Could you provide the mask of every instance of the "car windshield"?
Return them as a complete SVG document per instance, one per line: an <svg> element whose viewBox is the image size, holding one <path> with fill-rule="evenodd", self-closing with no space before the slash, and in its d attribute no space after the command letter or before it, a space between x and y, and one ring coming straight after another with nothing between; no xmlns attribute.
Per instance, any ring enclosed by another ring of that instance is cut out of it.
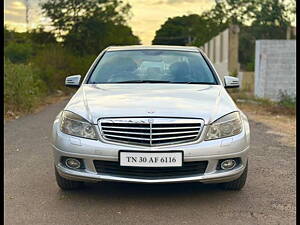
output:
<svg viewBox="0 0 300 225"><path fill-rule="evenodd" d="M124 50L122 51L110 51L106 52L97 65L88 81L89 84L106 83L188 83L211 84L217 84L216 80L203 56L198 52L179 51L171 50Z"/></svg>

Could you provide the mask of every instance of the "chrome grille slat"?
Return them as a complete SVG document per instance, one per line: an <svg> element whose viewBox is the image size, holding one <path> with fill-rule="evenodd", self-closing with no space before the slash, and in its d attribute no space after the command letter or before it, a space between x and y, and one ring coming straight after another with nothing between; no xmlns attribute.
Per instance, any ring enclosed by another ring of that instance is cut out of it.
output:
<svg viewBox="0 0 300 225"><path fill-rule="evenodd" d="M181 136L173 137L159 138L152 138L153 141L162 140L166 140L177 139L188 138L192 137L196 137L199 135L187 135L185 136Z"/></svg>
<svg viewBox="0 0 300 225"><path fill-rule="evenodd" d="M99 126L101 133L101 137L105 140L112 142L124 143L134 145L154 146L169 145L181 143L195 142L199 138L204 122L203 120L199 119L165 118L113 118L109 119L99 119Z"/></svg>
<svg viewBox="0 0 300 225"><path fill-rule="evenodd" d="M150 135L150 132L144 133L146 132L132 132L124 131L108 130L103 130L105 129L101 130L105 133L105 132L121 134L129 134L146 135ZM159 135L164 135L181 134L198 133L198 130L194 131L186 131L180 132L176 131L172 132L168 132L154 133L152 131L152 136Z"/></svg>
<svg viewBox="0 0 300 225"><path fill-rule="evenodd" d="M176 127L162 128L157 128L153 127L152 130L158 130L173 129L199 129L202 127L198 126L200 127Z"/></svg>
<svg viewBox="0 0 300 225"><path fill-rule="evenodd" d="M149 138L144 138L130 137L126 136L112 135L106 135L107 137L111 137L124 138L128 139L141 140L150 140L150 135Z"/></svg>
<svg viewBox="0 0 300 225"><path fill-rule="evenodd" d="M163 130L176 129L180 130L181 129L198 129L202 128L199 126L196 127L196 126L194 127L173 127L157 128L152 128L152 130ZM135 127L124 127L108 126L102 126L102 128L108 128L123 129L137 129L146 130L150 130L150 126L149 128Z"/></svg>
<svg viewBox="0 0 300 225"><path fill-rule="evenodd" d="M181 134L196 133L200 132L198 131L185 131L181 132L175 131L177 132L168 132L154 133L152 131L152 136L159 135L166 135Z"/></svg>
<svg viewBox="0 0 300 225"><path fill-rule="evenodd" d="M102 126L102 128L108 128L123 129L137 129L146 130L150 130L150 126L149 128L135 127L123 127L109 126Z"/></svg>
<svg viewBox="0 0 300 225"><path fill-rule="evenodd" d="M134 132L122 131L108 130L101 130L105 133L106 132L112 133L125 134L131 134L146 135L150 135L150 132L147 133L143 132Z"/></svg>

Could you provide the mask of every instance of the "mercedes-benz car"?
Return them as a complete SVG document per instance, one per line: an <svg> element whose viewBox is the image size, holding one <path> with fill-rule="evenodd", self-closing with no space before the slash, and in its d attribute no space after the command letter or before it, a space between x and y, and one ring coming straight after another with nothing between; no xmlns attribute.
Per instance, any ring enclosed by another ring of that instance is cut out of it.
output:
<svg viewBox="0 0 300 225"><path fill-rule="evenodd" d="M67 87L79 88L65 107L57 116L53 125L53 144L55 172L57 184L62 189L73 189L81 187L86 182L114 181L118 182L163 183L189 182L218 183L222 189L240 190L246 183L248 163L247 152L250 145L250 133L249 124L246 116L236 105L228 93L226 89L239 87L239 78L228 76L219 76L211 62L201 49L196 47L174 46L119 46L107 48L99 54L82 80L80 75L67 76L65 83Z"/></svg>

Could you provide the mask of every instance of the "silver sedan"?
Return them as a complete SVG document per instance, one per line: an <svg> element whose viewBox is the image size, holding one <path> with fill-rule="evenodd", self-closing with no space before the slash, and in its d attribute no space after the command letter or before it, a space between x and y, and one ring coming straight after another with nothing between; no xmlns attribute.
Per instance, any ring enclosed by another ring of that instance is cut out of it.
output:
<svg viewBox="0 0 300 225"><path fill-rule="evenodd" d="M66 77L66 86L79 88L64 109L56 118L53 125L53 145L56 180L60 188L65 189L79 188L85 182L112 181L150 183L188 182L219 183L223 189L240 190L246 182L248 161L247 154L250 144L250 132L248 120L244 114L235 104L225 89L240 86L237 77L224 76L222 80L215 70L212 64L202 51L195 47L165 46L128 46L126 47L110 47L101 52L92 65L83 80L80 75Z"/></svg>

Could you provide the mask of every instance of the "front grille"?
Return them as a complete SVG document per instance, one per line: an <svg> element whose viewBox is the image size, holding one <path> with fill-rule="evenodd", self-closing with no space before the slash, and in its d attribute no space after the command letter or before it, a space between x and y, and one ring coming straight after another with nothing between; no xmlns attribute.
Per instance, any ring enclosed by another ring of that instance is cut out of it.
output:
<svg viewBox="0 0 300 225"><path fill-rule="evenodd" d="M112 175L116 175L125 177L136 178L149 178L153 179L170 178L193 175L199 175L204 174L207 167L208 161L204 161L184 162L183 163L182 167L135 167L119 166L119 162L94 160L94 165L96 169L97 173Z"/></svg>
<svg viewBox="0 0 300 225"><path fill-rule="evenodd" d="M175 144L190 142L197 140L200 134L201 129L203 124L203 120L199 119L185 119L163 118L119 118L117 119L103 119L99 120L99 125L101 132L102 137L106 140L136 145L155 146Z"/></svg>

